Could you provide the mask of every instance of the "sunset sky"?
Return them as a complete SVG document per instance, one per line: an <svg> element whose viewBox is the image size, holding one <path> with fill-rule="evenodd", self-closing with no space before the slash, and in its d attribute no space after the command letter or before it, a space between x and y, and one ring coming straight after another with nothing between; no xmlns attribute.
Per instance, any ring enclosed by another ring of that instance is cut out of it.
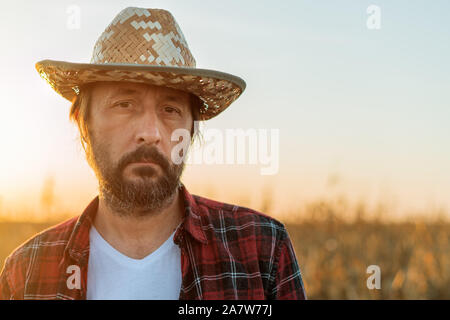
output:
<svg viewBox="0 0 450 320"><path fill-rule="evenodd" d="M240 0L218 1L59 1L11 1L4 3L0 15L0 27L2 67L0 82L1 111L0 142L0 215L20 217L22 212L41 212L41 191L48 176L54 178L55 212L69 211L78 215L97 193L97 180L84 158L76 127L68 120L70 103L56 94L34 69L36 61L48 59L88 63L96 40L118 12L129 6L165 9L171 11L181 28L199 67L227 72L241 77L248 83L244 94L222 114L206 123L206 128L279 129L279 172L274 175L261 175L259 165L188 165L183 180L190 191L222 201L261 207L261 196L271 195L273 202L269 215L280 216L316 199L342 195L355 202L364 201L369 205L383 202L393 207L392 215L411 214L444 208L450 211L450 36L450 1L288 1ZM372 4L380 7L380 29L372 30L367 27L367 8ZM69 6L80 8L80 28L71 29L67 26Z"/></svg>

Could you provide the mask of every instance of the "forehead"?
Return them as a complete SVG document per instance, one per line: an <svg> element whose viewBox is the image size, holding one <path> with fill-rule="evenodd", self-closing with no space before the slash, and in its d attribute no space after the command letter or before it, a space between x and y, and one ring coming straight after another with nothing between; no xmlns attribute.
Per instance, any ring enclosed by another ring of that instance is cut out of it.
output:
<svg viewBox="0 0 450 320"><path fill-rule="evenodd" d="M176 99L182 101L187 101L190 95L186 92L172 88L162 86L158 86L150 84L141 83L125 82L120 82L116 81L114 82L97 82L90 85L91 91L93 95L100 94L104 97L107 96L111 97L115 95L140 95L145 94L149 92L160 97L167 97Z"/></svg>

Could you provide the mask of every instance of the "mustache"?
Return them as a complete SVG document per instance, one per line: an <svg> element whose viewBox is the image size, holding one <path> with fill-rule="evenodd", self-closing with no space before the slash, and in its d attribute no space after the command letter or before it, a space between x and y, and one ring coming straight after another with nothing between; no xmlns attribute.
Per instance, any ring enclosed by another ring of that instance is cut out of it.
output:
<svg viewBox="0 0 450 320"><path fill-rule="evenodd" d="M160 165L164 172L170 168L170 164L166 157L154 146L149 146L143 145L134 151L127 154L119 161L118 168L121 172L128 164L136 162L150 161L159 165Z"/></svg>

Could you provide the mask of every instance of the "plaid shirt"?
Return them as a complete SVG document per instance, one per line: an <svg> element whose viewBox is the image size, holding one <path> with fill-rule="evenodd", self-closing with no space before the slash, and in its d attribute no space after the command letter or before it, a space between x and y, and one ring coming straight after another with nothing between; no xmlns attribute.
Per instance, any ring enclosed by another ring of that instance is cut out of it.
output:
<svg viewBox="0 0 450 320"><path fill-rule="evenodd" d="M218 300L233 299L306 299L302 278L293 248L286 229L282 223L266 215L247 208L218 202L190 194L182 184L181 189L185 204L185 218L173 237L174 242L181 248L182 283L178 299L214 299ZM99 200L97 195L80 216L72 218L39 233L23 244L8 256L0 276L0 299L86 299L87 275L89 252L89 231L98 207ZM78 267L80 278L79 288L68 285L73 277L73 265Z"/></svg>

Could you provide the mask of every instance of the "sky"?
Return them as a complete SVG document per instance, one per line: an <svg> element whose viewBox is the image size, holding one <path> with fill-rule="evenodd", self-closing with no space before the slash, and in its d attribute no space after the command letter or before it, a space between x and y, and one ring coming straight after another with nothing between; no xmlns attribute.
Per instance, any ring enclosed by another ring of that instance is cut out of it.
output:
<svg viewBox="0 0 450 320"><path fill-rule="evenodd" d="M55 205L52 213L67 211L78 215L98 192L95 175L86 163L76 127L68 119L70 103L54 92L35 70L34 63L46 59L88 63L96 40L118 12L129 6L168 9L180 25L199 68L223 71L243 78L247 85L243 95L219 116L206 122L205 128L279 130L279 164L277 174L261 175L261 165L188 165L182 180L191 192L222 201L248 205L260 210L269 196L271 204L269 215L280 216L316 199L338 197L374 205L382 202L392 207L391 215L402 216L442 209L450 211L450 61L450 1L286 1L140 1L17 1L5 3L0 13L0 32L3 63L0 81L1 112L0 141L0 214L21 218L28 214L42 216L41 191L49 176L54 182ZM379 8L379 29L370 29L367 22L375 16L367 9L373 4ZM68 27L73 6L79 9L79 28Z"/></svg>

